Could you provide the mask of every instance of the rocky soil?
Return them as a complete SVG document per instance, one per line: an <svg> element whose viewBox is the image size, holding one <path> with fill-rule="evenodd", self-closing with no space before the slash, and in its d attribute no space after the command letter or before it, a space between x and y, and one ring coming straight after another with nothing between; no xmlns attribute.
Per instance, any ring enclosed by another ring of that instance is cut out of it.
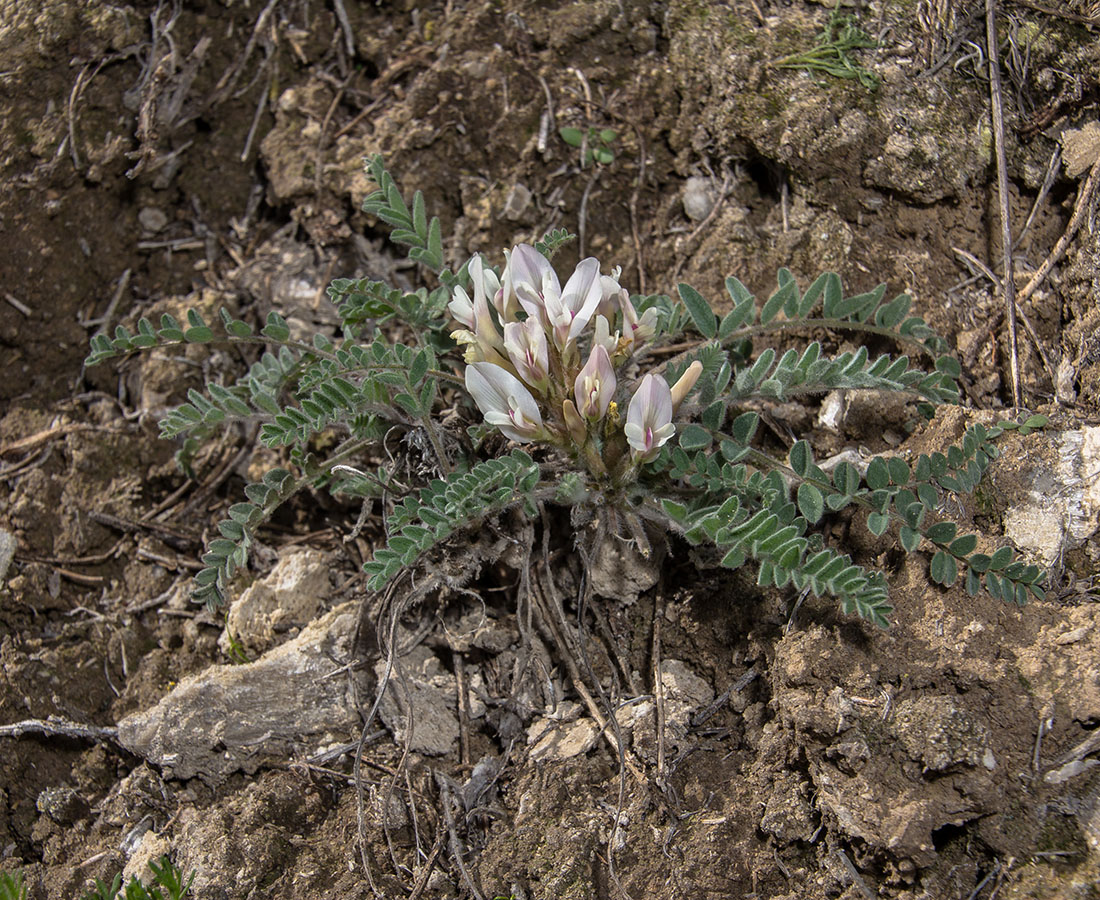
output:
<svg viewBox="0 0 1100 900"><path fill-rule="evenodd" d="M0 870L22 870L32 898L80 898L96 878L138 874L164 853L194 878L195 898L462 897L575 900L722 896L772 898L1100 898L1100 607L1095 582L1100 549L1100 231L1096 221L1100 39L1088 3L1004 4L999 25L1016 286L1022 290L1065 234L1065 252L1021 305L1020 364L1025 405L1051 417L1046 431L1008 437L985 485L953 514L991 545L1006 539L1049 568L1047 599L1019 609L932 583L922 553L906 556L853 519L833 522L833 536L861 561L888 569L896 615L886 632L840 614L830 603L757 588L752 573L718 571L674 541L659 568L633 558L605 560L588 647L599 686L620 698L611 724L549 634L529 633L515 619L515 570L501 564L477 582L478 592L415 607L402 623L408 651L358 756L363 721L386 663L357 630L366 590L359 568L380 533L377 515L355 532L358 507L305 496L271 526L231 609L213 613L188 602L188 584L218 514L279 457L232 429L179 472L155 422L191 386L241 373L251 357L200 348L84 370L88 337L139 317L224 307L253 322L277 308L303 333L335 328L324 287L338 275L420 283L359 204L371 188L361 160L379 151L407 191L420 188L443 223L452 263L566 226L580 235L568 254L600 256L635 293L671 292L680 279L717 298L729 273L766 293L783 265L804 282L831 268L855 291L885 281L950 341L963 365L964 404L914 432L905 408L851 396L843 412L787 404L770 411L773 439L810 438L821 457L848 449L921 454L958 439L969 422L1008 416L1013 396L1000 279L1000 231L983 16L952 0L872 0L855 12L874 45L850 52L863 80L780 63L813 47L833 13L807 0L615 2L211 0L192 4L0 0ZM584 165L559 128L614 129L610 163ZM578 564L566 551L535 568L544 590L575 590ZM534 659L537 678L517 679L519 659Z"/></svg>

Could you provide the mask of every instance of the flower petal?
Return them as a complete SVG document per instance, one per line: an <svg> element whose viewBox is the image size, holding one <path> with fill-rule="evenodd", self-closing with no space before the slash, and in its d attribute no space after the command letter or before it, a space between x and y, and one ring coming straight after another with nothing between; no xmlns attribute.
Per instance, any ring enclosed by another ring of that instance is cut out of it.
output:
<svg viewBox="0 0 1100 900"><path fill-rule="evenodd" d="M588 360L575 379L574 392L578 409L581 415L591 420L598 420L604 417L615 392L617 381L606 347L596 344L591 352Z"/></svg>
<svg viewBox="0 0 1100 900"><path fill-rule="evenodd" d="M520 442L531 441L541 434L543 421L537 402L520 380L499 366L486 362L476 362L466 366L465 381L468 391L488 422L497 426L507 437Z"/></svg>
<svg viewBox="0 0 1100 900"><path fill-rule="evenodd" d="M645 461L654 457L658 449L671 438L675 431L671 421L673 412L671 390L663 377L649 373L642 380L629 404L624 432L636 456Z"/></svg>

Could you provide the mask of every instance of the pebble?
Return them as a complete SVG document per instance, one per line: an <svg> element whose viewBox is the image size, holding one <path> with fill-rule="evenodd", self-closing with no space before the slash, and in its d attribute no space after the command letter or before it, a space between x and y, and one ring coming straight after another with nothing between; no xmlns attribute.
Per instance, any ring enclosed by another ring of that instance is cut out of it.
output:
<svg viewBox="0 0 1100 900"><path fill-rule="evenodd" d="M143 207L138 214L138 221L142 228L147 232L152 233L156 233L164 229L168 223L168 216L161 210L155 207Z"/></svg>
<svg viewBox="0 0 1100 900"><path fill-rule="evenodd" d="M706 218L713 209L717 199L717 193L712 178L701 176L690 176L684 185L682 201L686 216L693 221L700 221Z"/></svg>

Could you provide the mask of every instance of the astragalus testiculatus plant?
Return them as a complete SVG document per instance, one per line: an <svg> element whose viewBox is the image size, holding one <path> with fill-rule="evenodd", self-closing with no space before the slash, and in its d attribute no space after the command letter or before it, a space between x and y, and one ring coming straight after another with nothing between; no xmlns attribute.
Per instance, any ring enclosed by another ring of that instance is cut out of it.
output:
<svg viewBox="0 0 1100 900"><path fill-rule="evenodd" d="M260 420L260 442L286 453L286 462L245 488L246 501L231 506L196 578L195 598L218 604L247 560L258 530L292 495L309 486L364 499L364 517L381 502L386 538L365 566L372 589L392 588L400 573L437 570L453 536L506 516L526 517L530 542L550 506L571 507L576 522L597 521L606 527L575 532L577 542L604 540L609 533L634 542L645 555L650 537L674 532L690 543L716 546L723 567L754 566L760 585L836 596L843 609L885 626L890 609L885 575L856 564L841 549L827 546L820 524L845 509L863 516L875 536L893 529L905 551L928 550L932 579L947 587L963 576L965 588L1018 603L1043 594L1039 568L1014 560L1011 549L984 547L943 517L946 495L973 491L997 451L993 441L1007 429L1031 430L1045 423L1042 417L969 427L960 444L912 459L884 454L822 470L805 439L777 454L755 437L759 411L773 403L804 401L833 390L889 392L910 398L913 421L932 417L938 404L957 402L959 366L903 293L887 301L884 287L847 297L836 274L824 273L803 292L787 269L778 271L778 288L761 304L735 276L726 279L729 300L721 317L691 285L678 284L676 295L630 296L617 269L603 274L596 258L582 259L562 283L552 260L571 236L562 230L505 252L499 270L477 254L454 273L445 266L440 220L428 218L420 191L407 206L379 156L367 168L379 187L363 208L393 227L392 236L436 283L409 293L370 279L336 279L328 290L341 318L342 336L294 340L283 317L273 312L260 332L222 310L222 338L194 311L183 324L170 316L94 338L88 364L166 344L224 342L272 347L234 385L210 384L162 420L163 435L183 438L183 462L227 420ZM865 347L830 355L826 348L840 335L897 344L932 365L913 366L908 355L870 357ZM827 336L779 354L768 342L809 331ZM474 559L466 578L485 560ZM596 548L580 546L584 560Z"/></svg>

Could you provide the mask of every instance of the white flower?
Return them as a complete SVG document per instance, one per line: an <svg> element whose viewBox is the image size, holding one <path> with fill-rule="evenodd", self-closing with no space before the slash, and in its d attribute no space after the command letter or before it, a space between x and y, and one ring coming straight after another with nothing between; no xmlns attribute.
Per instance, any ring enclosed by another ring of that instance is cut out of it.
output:
<svg viewBox="0 0 1100 900"><path fill-rule="evenodd" d="M511 362L521 379L541 393L545 393L549 380L549 359L548 346L545 333L540 323L533 316L522 322L510 322L504 326L504 348Z"/></svg>
<svg viewBox="0 0 1100 900"><path fill-rule="evenodd" d="M549 261L531 245L521 244L512 249L505 275L502 303L507 308L512 293L527 315L545 325L547 321L544 298L548 295L559 297L561 292L558 278Z"/></svg>
<svg viewBox="0 0 1100 900"><path fill-rule="evenodd" d="M660 447L675 434L675 427L671 422L673 411L671 390L664 378L658 375L646 374L629 404L624 432L636 458L644 463L655 457Z"/></svg>
<svg viewBox="0 0 1100 900"><path fill-rule="evenodd" d="M577 408L581 416L594 421L602 419L605 415L615 392L617 381L609 354L603 346L597 344L593 347L588 360L576 378L574 386L574 393Z"/></svg>
<svg viewBox="0 0 1100 900"><path fill-rule="evenodd" d="M448 305L452 317L466 329L472 332L475 326L475 320L473 304L465 290L460 286L455 286L454 294Z"/></svg>
<svg viewBox="0 0 1100 900"><path fill-rule="evenodd" d="M544 306L549 330L556 346L562 351L576 340L593 316L602 296L598 261L592 256L579 263L560 294L547 293L544 297Z"/></svg>
<svg viewBox="0 0 1100 900"><path fill-rule="evenodd" d="M640 318L633 304L630 300L627 291L623 290L619 295L619 302L623 317L623 339L629 349L629 353L633 353L639 345L652 339L656 332L657 318L656 309L651 307L644 312Z"/></svg>
<svg viewBox="0 0 1100 900"><path fill-rule="evenodd" d="M487 423L497 426L507 437L519 442L528 442L544 436L543 421L536 401L520 380L499 366L486 362L474 362L466 367L465 376L466 388L483 414Z"/></svg>
<svg viewBox="0 0 1100 900"><path fill-rule="evenodd" d="M607 318L609 322L612 320L617 306L619 293L622 289L619 280L621 276L621 266L616 266L612 271L611 275L601 275L600 279L601 285L601 300L596 311L597 316L601 315Z"/></svg>

